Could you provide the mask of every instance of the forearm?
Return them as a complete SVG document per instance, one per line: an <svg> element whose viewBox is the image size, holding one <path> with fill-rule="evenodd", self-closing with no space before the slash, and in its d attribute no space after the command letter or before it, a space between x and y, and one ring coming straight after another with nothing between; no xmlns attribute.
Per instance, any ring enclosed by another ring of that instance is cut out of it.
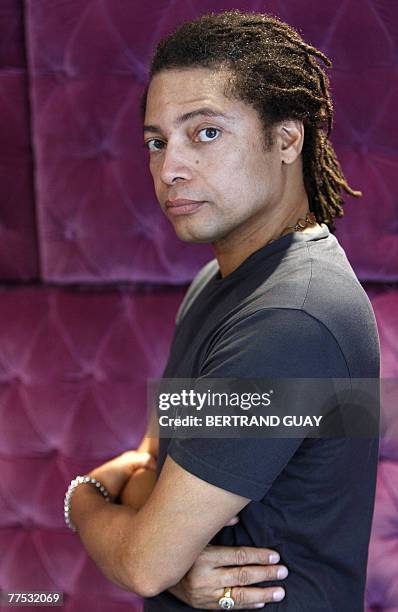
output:
<svg viewBox="0 0 398 612"><path fill-rule="evenodd" d="M140 586L136 583L134 569L129 561L134 555L130 556L126 553L131 549L131 542L134 532L135 512L132 508L108 502L89 484L82 484L77 487L72 496L72 510L71 514L72 522L76 526L81 540L87 552L104 574L113 582L122 588L140 593Z"/></svg>

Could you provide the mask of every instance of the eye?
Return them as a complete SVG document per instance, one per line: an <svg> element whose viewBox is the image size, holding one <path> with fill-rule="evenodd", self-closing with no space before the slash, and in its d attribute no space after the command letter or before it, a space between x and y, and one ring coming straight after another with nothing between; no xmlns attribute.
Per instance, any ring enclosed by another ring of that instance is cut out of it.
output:
<svg viewBox="0 0 398 612"><path fill-rule="evenodd" d="M150 152L157 152L164 148L165 143L162 140L153 138L145 142L145 146L149 149Z"/></svg>
<svg viewBox="0 0 398 612"><path fill-rule="evenodd" d="M201 142L209 142L216 139L221 132L221 130L217 128L211 127L201 129L198 133L198 137Z"/></svg>

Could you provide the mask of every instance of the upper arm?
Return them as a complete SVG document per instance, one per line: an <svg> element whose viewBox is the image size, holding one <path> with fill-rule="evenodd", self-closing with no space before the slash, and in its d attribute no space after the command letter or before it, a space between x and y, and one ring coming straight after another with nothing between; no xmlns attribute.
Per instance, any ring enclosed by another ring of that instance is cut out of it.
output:
<svg viewBox="0 0 398 612"><path fill-rule="evenodd" d="M285 308L267 308L250 314L234 324L219 337L207 354L201 368L201 376L212 378L257 378L343 378L349 375L347 364L339 343L328 328L320 321L303 310Z"/></svg>
<svg viewBox="0 0 398 612"><path fill-rule="evenodd" d="M133 545L129 549L132 554L129 561L135 577L136 590L146 596L153 596L175 584L182 578L211 539L229 520L248 504L250 500L210 484L190 473L178 465L172 458L167 457L158 481L149 499L144 506L134 517Z"/></svg>

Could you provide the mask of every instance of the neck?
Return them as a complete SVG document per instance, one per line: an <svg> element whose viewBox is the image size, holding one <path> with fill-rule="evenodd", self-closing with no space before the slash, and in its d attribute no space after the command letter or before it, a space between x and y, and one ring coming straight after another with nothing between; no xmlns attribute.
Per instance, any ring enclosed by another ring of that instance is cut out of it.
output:
<svg viewBox="0 0 398 612"><path fill-rule="evenodd" d="M304 218L309 211L309 206L307 197L305 197L292 209L288 211L280 209L278 214L274 213L272 218L264 219L259 224L259 219L252 219L251 227L237 228L236 233L233 232L227 236L213 244L214 251L217 258L221 276L226 277L238 267L246 259L254 252L274 240L278 239L285 231L290 226L294 226L300 218ZM307 233L316 231L320 227L317 223L300 231Z"/></svg>

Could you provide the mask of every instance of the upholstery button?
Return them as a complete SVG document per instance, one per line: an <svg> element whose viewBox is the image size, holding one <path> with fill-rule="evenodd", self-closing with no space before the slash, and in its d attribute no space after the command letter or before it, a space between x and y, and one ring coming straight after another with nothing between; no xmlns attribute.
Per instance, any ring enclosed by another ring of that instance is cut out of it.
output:
<svg viewBox="0 0 398 612"><path fill-rule="evenodd" d="M71 226L66 226L64 230L64 238L65 236L66 240L75 241L77 237L77 233L75 228Z"/></svg>
<svg viewBox="0 0 398 612"><path fill-rule="evenodd" d="M106 159L112 159L114 156L110 146L109 143L105 142L105 143L100 144L98 154L99 152L99 157Z"/></svg>
<svg viewBox="0 0 398 612"><path fill-rule="evenodd" d="M369 151L369 146L368 142L364 141L359 141L356 146L357 151L362 154L365 155L367 155Z"/></svg>

